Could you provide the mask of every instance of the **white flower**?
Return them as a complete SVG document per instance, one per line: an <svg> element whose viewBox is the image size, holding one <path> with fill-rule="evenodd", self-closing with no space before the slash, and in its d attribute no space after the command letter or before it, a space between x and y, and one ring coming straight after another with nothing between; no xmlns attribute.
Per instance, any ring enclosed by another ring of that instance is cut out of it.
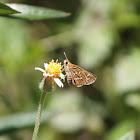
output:
<svg viewBox="0 0 140 140"><path fill-rule="evenodd" d="M47 80L48 78L50 83L47 84L53 84L54 82L60 87L64 87L64 85L59 78L60 77L61 79L65 79L65 77L62 73L61 69L62 69L61 63L58 63L57 59L55 63L53 59L49 64L45 63L44 64L45 69L43 69L39 67L35 67L35 70L39 70L39 71L43 72L43 79L40 84L39 87L42 89L44 89L45 82L46 78Z"/></svg>

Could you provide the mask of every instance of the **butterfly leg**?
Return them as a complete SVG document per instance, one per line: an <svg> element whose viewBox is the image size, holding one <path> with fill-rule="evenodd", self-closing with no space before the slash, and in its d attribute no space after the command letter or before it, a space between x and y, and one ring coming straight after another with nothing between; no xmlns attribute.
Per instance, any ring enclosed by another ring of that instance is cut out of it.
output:
<svg viewBox="0 0 140 140"><path fill-rule="evenodd" d="M61 73L65 71L65 68L63 64L62 67ZM67 74L65 74L64 77L63 81L65 82L65 81Z"/></svg>
<svg viewBox="0 0 140 140"><path fill-rule="evenodd" d="M65 69L64 65L62 65L62 69L61 71L62 73Z"/></svg>
<svg viewBox="0 0 140 140"><path fill-rule="evenodd" d="M65 82L66 77L67 75L65 73L63 81Z"/></svg>

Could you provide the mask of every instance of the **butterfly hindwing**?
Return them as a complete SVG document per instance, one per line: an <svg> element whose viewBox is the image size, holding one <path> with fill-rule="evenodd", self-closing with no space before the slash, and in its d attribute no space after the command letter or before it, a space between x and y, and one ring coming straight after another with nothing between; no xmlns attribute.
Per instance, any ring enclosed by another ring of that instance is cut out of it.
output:
<svg viewBox="0 0 140 140"><path fill-rule="evenodd" d="M86 71L84 71L86 78L86 84L84 85L89 85L95 82L96 78L96 76L91 73L90 73Z"/></svg>

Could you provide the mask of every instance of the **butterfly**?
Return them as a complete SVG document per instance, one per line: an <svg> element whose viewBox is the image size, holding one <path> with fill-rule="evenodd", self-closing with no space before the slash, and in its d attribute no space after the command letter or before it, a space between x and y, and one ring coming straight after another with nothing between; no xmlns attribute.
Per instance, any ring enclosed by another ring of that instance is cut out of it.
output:
<svg viewBox="0 0 140 140"><path fill-rule="evenodd" d="M76 65L71 63L68 59L65 52L64 53L64 54L66 58L64 61L64 69L67 77L67 81L70 86L72 83L78 87L82 87L84 85L89 85L95 82L96 78L96 76L89 72Z"/></svg>

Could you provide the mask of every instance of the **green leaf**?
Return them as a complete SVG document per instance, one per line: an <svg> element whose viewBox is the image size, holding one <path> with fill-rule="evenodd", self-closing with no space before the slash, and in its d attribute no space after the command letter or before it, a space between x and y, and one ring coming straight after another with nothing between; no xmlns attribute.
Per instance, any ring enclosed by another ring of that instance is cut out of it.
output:
<svg viewBox="0 0 140 140"><path fill-rule="evenodd" d="M125 135L119 139L120 140L134 140L134 132L132 131L127 133Z"/></svg>
<svg viewBox="0 0 140 140"><path fill-rule="evenodd" d="M120 122L117 122L119 123L115 125L106 135L106 136L105 140L120 140L121 137L128 132L132 132L132 129L133 131L136 127L137 122L138 123L137 119L138 121L138 117L134 117L136 116L128 118L127 118L124 120Z"/></svg>
<svg viewBox="0 0 140 140"><path fill-rule="evenodd" d="M15 130L22 129L24 128L33 126L35 123L37 112L31 112L29 113L23 113L11 115L6 117L0 118L0 134L5 132ZM62 112L56 111L52 111L50 112L45 110L42 112L41 123L49 119L54 116L58 115L58 114Z"/></svg>
<svg viewBox="0 0 140 140"><path fill-rule="evenodd" d="M41 7L33 6L22 4L15 4L9 3L11 4L7 4L7 5L16 10L20 11L22 13L11 15L9 16L13 17L27 19L44 19L57 18L69 16L70 14L68 13L56 10L54 10L46 8Z"/></svg>
<svg viewBox="0 0 140 140"><path fill-rule="evenodd" d="M19 11L15 10L8 6L2 3L0 3L0 14L4 15L7 14L5 15L9 14L13 14L20 13Z"/></svg>

